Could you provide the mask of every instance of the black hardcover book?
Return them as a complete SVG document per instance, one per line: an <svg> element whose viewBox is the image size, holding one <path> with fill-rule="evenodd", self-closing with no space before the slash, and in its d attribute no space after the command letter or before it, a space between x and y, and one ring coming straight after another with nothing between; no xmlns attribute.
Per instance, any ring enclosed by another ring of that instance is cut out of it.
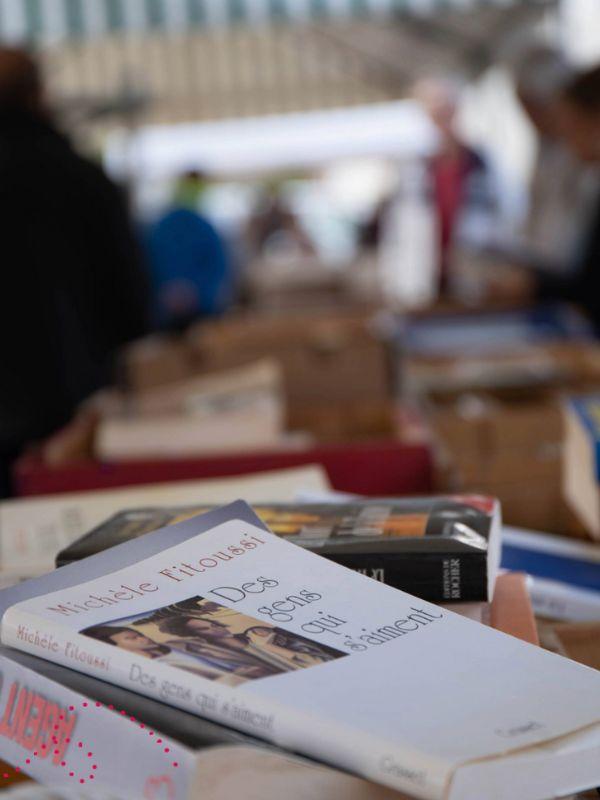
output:
<svg viewBox="0 0 600 800"><path fill-rule="evenodd" d="M253 508L273 532L351 569L432 602L485 601L490 600L499 564L500 515L498 502L492 498L477 496L440 496L436 497L344 503L298 504L260 504ZM210 506L180 508L149 508L128 510L118 513L59 553L57 557L57 567L76 561L128 540L209 510Z"/></svg>

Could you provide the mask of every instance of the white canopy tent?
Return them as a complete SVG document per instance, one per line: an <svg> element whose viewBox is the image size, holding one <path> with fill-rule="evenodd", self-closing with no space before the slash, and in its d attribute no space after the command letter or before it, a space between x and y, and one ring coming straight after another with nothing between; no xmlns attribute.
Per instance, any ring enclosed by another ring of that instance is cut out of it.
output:
<svg viewBox="0 0 600 800"><path fill-rule="evenodd" d="M224 121L164 126L149 126L132 135L115 134L108 142L106 161L108 168L116 174L124 174L133 161L137 173L147 180L159 180L187 169L199 169L224 178L293 170L317 168L334 160L380 156L398 158L423 154L432 146L434 131L416 104L410 101L396 101L388 103L340 109Z"/></svg>

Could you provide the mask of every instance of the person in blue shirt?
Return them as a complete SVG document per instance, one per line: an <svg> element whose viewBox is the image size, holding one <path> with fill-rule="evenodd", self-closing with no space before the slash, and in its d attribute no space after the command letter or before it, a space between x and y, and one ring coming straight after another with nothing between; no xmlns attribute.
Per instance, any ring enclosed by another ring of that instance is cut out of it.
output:
<svg viewBox="0 0 600 800"><path fill-rule="evenodd" d="M198 212L197 208L200 197L206 186L206 177L197 171L188 171L179 178L171 207L149 227L146 240L153 292L154 325L157 329L177 330L182 329L197 318L217 315L223 312L231 301L233 278L233 271L228 249L221 235L212 223Z"/></svg>

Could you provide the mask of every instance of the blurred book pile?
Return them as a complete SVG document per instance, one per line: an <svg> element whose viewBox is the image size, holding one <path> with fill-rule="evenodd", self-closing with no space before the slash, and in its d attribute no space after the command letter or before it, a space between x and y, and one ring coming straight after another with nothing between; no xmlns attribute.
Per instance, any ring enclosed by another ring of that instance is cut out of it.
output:
<svg viewBox="0 0 600 800"><path fill-rule="evenodd" d="M513 525L566 535L587 536L587 532L562 493L563 407L565 397L593 390L600 379L600 349L564 310L549 309L530 313L447 315L412 321L406 332L404 386L428 420L444 471L444 487L492 494L501 500L504 520Z"/></svg>

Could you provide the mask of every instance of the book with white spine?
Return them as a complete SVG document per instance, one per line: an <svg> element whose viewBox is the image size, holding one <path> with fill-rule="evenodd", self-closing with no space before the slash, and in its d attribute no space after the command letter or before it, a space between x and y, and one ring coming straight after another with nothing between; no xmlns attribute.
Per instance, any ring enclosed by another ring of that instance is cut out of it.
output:
<svg viewBox="0 0 600 800"><path fill-rule="evenodd" d="M229 800L233 792L247 800L279 800L284 786L287 800L306 800L308 791L322 800L337 800L341 795L348 800L406 800L400 794L276 749L243 734L134 693L18 651L0 648L0 756L13 765L0 772L0 791L18 774L27 774L39 785L27 784L14 795L27 800L158 800L165 797L174 800Z"/></svg>
<svg viewBox="0 0 600 800"><path fill-rule="evenodd" d="M500 800L545 800L600 785L600 673L352 572L271 534L246 504L241 502L145 536L0 593L1 642L114 683L425 800L480 800L484 796Z"/></svg>

